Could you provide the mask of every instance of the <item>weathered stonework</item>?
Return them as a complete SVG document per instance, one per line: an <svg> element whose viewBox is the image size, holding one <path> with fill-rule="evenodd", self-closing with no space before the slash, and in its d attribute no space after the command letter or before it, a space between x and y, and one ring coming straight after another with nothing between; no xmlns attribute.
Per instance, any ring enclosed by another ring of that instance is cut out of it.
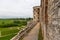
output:
<svg viewBox="0 0 60 40"><path fill-rule="evenodd" d="M60 14L60 13L57 12L60 11L58 6L59 6L60 1L58 0L49 0L48 3L48 27L46 27L47 29L46 34L47 32L47 39L50 40L60 40L60 34L59 30L60 32L60 27L58 22L60 21L59 18L58 14ZM50 19L52 20L49 20Z"/></svg>
<svg viewBox="0 0 60 40"><path fill-rule="evenodd" d="M33 9L33 20L37 22L39 22L40 18L40 6L34 6Z"/></svg>
<svg viewBox="0 0 60 40"><path fill-rule="evenodd" d="M34 15L35 17L33 18L35 21L39 21L40 20L40 23L41 23L42 33L43 35L42 36L43 36L43 40L60 40L60 0L41 0L41 4L40 7L35 7L33 8L34 10L33 12L34 12ZM40 9L38 10L38 8ZM38 14L38 12L40 13ZM39 16L39 19L38 19ZM39 10L41 10L39 11ZM36 16L36 15L38 15Z"/></svg>
<svg viewBox="0 0 60 40"><path fill-rule="evenodd" d="M41 0L41 5L42 11L41 9L42 13L41 11L42 14L40 15L42 20L41 19L41 23L42 27L41 25L43 36L44 39L42 40L60 40L60 0Z"/></svg>

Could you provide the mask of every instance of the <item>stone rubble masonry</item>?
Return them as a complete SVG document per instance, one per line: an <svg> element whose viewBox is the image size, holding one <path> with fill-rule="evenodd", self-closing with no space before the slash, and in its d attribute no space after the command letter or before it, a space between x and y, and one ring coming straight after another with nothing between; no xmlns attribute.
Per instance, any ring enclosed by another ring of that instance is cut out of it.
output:
<svg viewBox="0 0 60 40"><path fill-rule="evenodd" d="M37 21L38 19L37 18L39 17L39 21L41 23L42 33L43 35L42 36L43 36L43 40L60 40L60 0L41 0L41 4L40 7L36 7L36 6L33 8L34 11L33 11L34 14L33 16L35 15L35 17L33 18L33 20ZM37 15L38 13L37 12L39 12L39 15ZM39 10L37 10L39 8ZM37 17L35 18L35 17ZM40 11L39 10L40 10ZM37 16L36 15L37 15Z"/></svg>
<svg viewBox="0 0 60 40"><path fill-rule="evenodd" d="M46 28L47 39L50 40L60 40L60 24L59 26L60 22L60 16L59 18L60 14L59 10L60 11L59 5L60 7L59 3L60 5L60 0L48 0L48 10L47 8L48 12L47 11L48 15L48 27L46 27L47 29Z"/></svg>
<svg viewBox="0 0 60 40"><path fill-rule="evenodd" d="M36 21L39 22L40 16L40 6L34 6L33 9L33 19L36 23Z"/></svg>

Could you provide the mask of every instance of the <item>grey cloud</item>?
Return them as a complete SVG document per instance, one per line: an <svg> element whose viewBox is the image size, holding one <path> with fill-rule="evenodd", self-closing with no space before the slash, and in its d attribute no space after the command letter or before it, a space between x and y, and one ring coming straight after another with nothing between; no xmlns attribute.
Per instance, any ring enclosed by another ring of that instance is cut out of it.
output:
<svg viewBox="0 0 60 40"><path fill-rule="evenodd" d="M17 17L22 17L20 16L27 17L32 17L33 15L33 11L32 7L35 6L40 5L40 0L0 0L0 17L4 17L2 16L7 17L8 15L12 17L12 16Z"/></svg>

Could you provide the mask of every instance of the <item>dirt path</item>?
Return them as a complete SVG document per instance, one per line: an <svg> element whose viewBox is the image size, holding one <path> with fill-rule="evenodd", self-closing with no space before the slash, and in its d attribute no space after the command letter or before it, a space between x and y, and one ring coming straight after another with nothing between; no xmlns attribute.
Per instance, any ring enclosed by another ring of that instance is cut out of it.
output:
<svg viewBox="0 0 60 40"><path fill-rule="evenodd" d="M25 40L38 40L38 35L40 26L39 25L41 24L38 23L27 35L27 36L22 39Z"/></svg>

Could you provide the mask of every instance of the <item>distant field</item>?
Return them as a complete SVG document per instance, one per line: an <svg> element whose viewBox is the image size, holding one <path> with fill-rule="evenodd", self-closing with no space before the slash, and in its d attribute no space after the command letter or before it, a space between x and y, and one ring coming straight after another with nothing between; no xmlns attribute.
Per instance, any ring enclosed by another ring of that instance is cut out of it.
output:
<svg viewBox="0 0 60 40"><path fill-rule="evenodd" d="M3 28L6 27L13 27L18 26L22 26L27 24L27 20L0 20L0 28L3 27Z"/></svg>
<svg viewBox="0 0 60 40"><path fill-rule="evenodd" d="M0 40L9 40L14 36L23 28L26 26L28 20L0 20Z"/></svg>

